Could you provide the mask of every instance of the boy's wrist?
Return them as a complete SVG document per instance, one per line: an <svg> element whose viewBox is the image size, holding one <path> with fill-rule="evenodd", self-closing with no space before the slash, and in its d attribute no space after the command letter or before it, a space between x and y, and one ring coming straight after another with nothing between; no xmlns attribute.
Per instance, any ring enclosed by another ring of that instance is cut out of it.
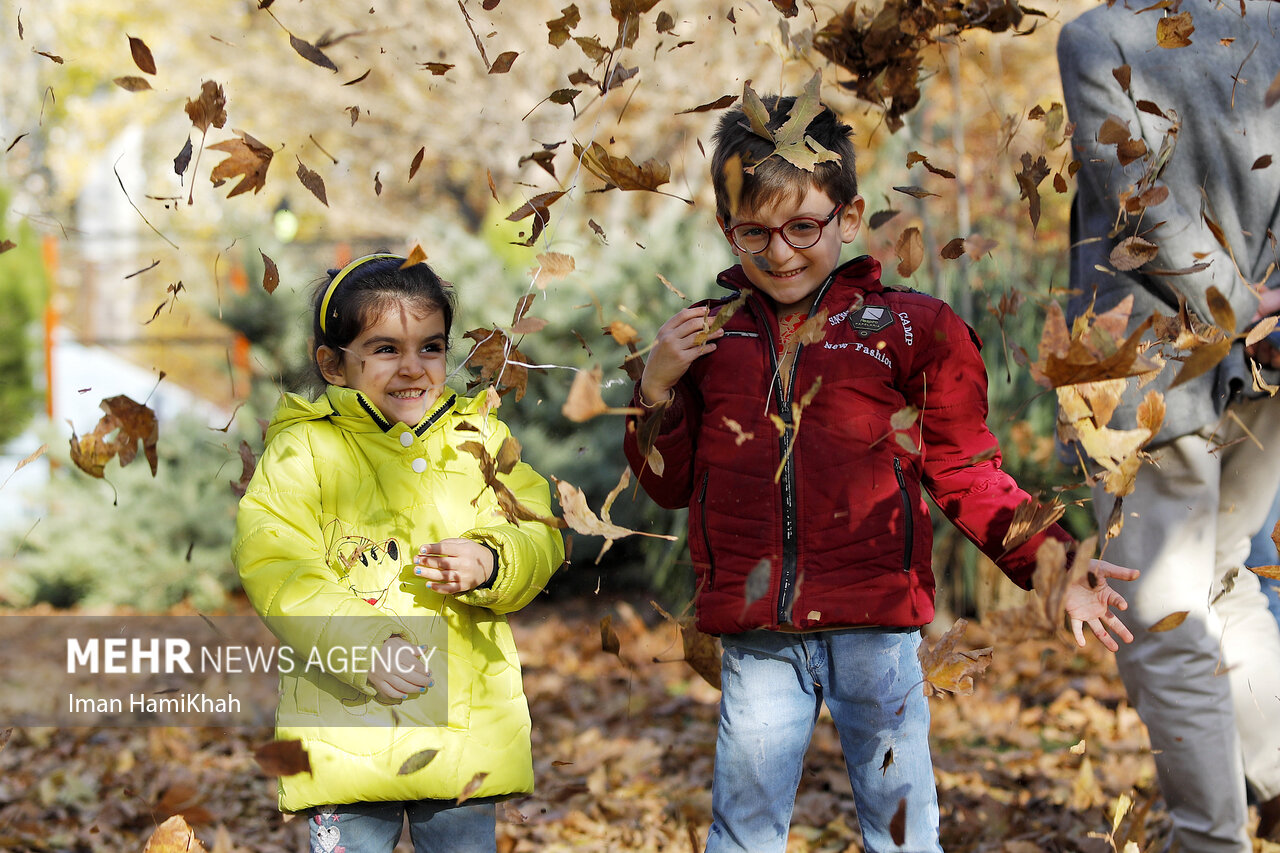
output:
<svg viewBox="0 0 1280 853"><path fill-rule="evenodd" d="M638 401L643 408L648 409L654 409L664 405L668 405L674 400L674 387L667 388L663 394L652 396L646 392L642 385L638 390L637 397ZM656 397L660 398L655 400Z"/></svg>

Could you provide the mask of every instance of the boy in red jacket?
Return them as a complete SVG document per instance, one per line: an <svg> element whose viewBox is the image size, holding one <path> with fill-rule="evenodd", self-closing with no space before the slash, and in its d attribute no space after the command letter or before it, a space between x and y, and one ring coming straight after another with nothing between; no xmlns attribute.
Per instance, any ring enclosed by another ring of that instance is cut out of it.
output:
<svg viewBox="0 0 1280 853"><path fill-rule="evenodd" d="M719 122L711 166L719 223L740 263L718 276L731 295L682 310L660 327L635 395L646 416L629 419L624 447L645 491L664 508L689 507L689 547L697 578L696 616L701 630L721 635L723 684L707 853L784 851L802 763L821 706L825 701L840 734L866 851L939 851L937 802L928 742L929 715L917 653L921 627L934 618L930 521L924 493L1019 585L1029 587L1039 546L1050 537L1075 545L1057 525L1008 550L1002 545L1017 506L1030 498L1001 468L997 442L986 426L987 381L976 335L945 303L929 295L882 286L879 263L865 255L838 266L842 245L853 241L863 220L849 129L825 106L806 126L813 170L792 165L770 139L787 120L797 99L764 98L768 136L760 132L763 113L733 109ZM1138 572L1095 560L1090 576L1069 589L1066 608L1077 643L1084 645L1084 623L1111 650L1133 638L1110 609L1127 607L1106 578L1133 579ZM901 845L890 838L895 815L906 836Z"/></svg>

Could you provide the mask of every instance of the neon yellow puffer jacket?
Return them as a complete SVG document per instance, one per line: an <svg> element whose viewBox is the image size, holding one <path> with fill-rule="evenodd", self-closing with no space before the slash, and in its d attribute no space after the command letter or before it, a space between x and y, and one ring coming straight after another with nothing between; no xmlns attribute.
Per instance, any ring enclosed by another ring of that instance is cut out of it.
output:
<svg viewBox="0 0 1280 853"><path fill-rule="evenodd" d="M496 417L482 413L479 401L448 392L418 426L388 425L362 393L332 385L317 402L286 394L274 415L258 467L239 506L233 557L250 600L282 645L276 739L302 741L313 771L280 778L279 805L285 811L349 802L456 798L479 776L482 780L469 796L480 797L531 792L533 785L529 716L516 649L504 614L524 606L541 590L564 559L562 535L542 522L507 522L474 454L458 448L467 441L481 442L494 459L509 431ZM421 544L462 536L489 545L500 555L493 586L454 596L437 595L413 574L412 558ZM370 657L394 634L421 645L436 684L423 694L390 703L366 683ZM551 517L548 482L527 465L518 462L510 473L497 475L521 504L541 517Z"/></svg>

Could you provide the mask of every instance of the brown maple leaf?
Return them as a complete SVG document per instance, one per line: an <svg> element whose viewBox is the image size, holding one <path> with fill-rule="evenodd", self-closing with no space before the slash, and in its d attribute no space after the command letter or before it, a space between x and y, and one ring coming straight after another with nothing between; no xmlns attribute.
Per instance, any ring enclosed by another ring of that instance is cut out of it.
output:
<svg viewBox="0 0 1280 853"><path fill-rule="evenodd" d="M124 395L103 399L100 406L106 413L97 424L93 432L82 437L73 432L70 443L72 461L82 470L98 479L104 477L105 465L114 457L118 457L121 467L127 466L137 455L140 442L154 478L157 472L158 462L157 446L158 438L158 423L154 411Z"/></svg>
<svg viewBox="0 0 1280 853"><path fill-rule="evenodd" d="M269 742L255 748L253 752L255 760L265 774L271 776L288 776L300 773L311 773L311 766L308 754L300 740L280 740Z"/></svg>
<svg viewBox="0 0 1280 853"><path fill-rule="evenodd" d="M617 157L608 153L602 145L593 141L588 149L574 142L574 155L587 169L609 185L606 189L637 190L658 192L658 187L668 182L670 178L669 165L651 158L638 165L626 157Z"/></svg>
<svg viewBox="0 0 1280 853"><path fill-rule="evenodd" d="M472 329L462 336L475 342L471 351L464 360L463 364L480 371L479 377L468 385L468 392L486 382L492 383L500 395L505 395L514 391L518 402L524 395L528 381L527 359L501 329Z"/></svg>
<svg viewBox="0 0 1280 853"><path fill-rule="evenodd" d="M924 691L926 696L947 694L958 695L972 694L975 686L974 679L988 668L992 660L993 649L989 647L973 650L956 650L968 626L967 620L959 618L947 632L930 648L920 647L919 656L925 680Z"/></svg>
<svg viewBox="0 0 1280 853"><path fill-rule="evenodd" d="M212 170L211 179L216 187L228 180L240 175L240 180L227 195L228 199L250 190L256 193L264 187L267 172L274 153L271 149L252 136L241 131L234 131L238 138L226 140L209 146L210 149L225 152L228 156Z"/></svg>
<svg viewBox="0 0 1280 853"><path fill-rule="evenodd" d="M613 501L630 481L630 468L624 468L620 482L605 500L599 517L590 509L584 491L566 481L553 477L565 524L571 529L584 535L603 537L606 541L596 560L597 564L615 540L631 535L638 535L674 541L678 537L627 529L613 523L610 518L609 510Z"/></svg>

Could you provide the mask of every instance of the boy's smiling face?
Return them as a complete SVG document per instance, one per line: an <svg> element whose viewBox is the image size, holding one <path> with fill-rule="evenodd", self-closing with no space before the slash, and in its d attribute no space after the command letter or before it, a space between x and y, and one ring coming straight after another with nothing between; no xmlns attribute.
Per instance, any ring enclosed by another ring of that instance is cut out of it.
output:
<svg viewBox="0 0 1280 853"><path fill-rule="evenodd" d="M793 248L778 232L769 234L769 244L761 251L755 254L739 250L730 239L730 244L748 279L759 291L774 300L779 316L809 310L818 289L837 265L843 244L853 241L860 228L865 201L858 195L843 207L825 227L815 245L802 249ZM728 222L720 221L722 229L750 222L775 229L800 216L822 222L830 216L837 204L822 190L810 185L798 204L790 199L764 204L757 210L742 209Z"/></svg>

